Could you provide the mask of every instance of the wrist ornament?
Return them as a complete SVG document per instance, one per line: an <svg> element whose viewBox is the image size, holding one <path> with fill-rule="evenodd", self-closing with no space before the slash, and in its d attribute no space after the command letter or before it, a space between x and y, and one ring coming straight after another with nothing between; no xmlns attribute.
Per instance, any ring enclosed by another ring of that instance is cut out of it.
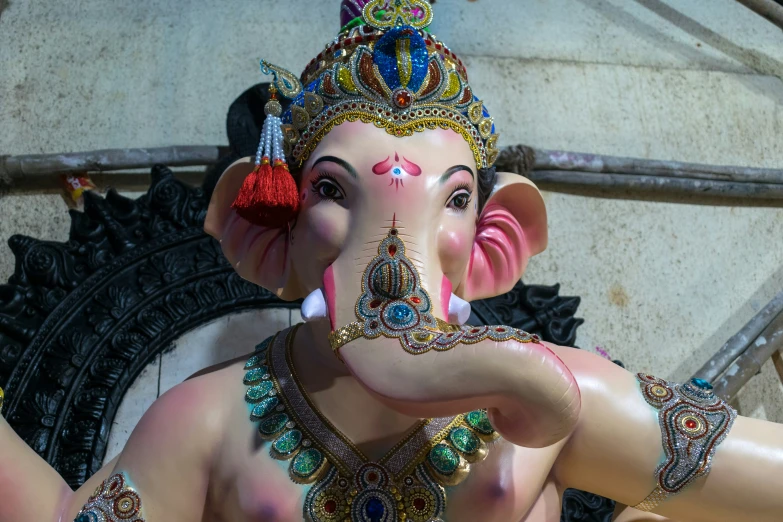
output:
<svg viewBox="0 0 783 522"><path fill-rule="evenodd" d="M666 381L640 372L637 376L645 400L658 411L658 417L665 457L663 462L656 469L657 486L648 496L632 508L643 511L651 511L666 499L679 493L700 477L706 476L710 472L712 459L718 446L726 437L736 417L736 411L714 393L710 383L701 379L692 379L686 384L671 384Z"/></svg>

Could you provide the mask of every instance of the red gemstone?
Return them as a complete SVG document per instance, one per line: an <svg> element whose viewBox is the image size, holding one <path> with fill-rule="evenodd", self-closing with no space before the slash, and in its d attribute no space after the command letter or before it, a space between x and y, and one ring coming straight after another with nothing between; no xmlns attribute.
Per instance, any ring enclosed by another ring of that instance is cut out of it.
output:
<svg viewBox="0 0 783 522"><path fill-rule="evenodd" d="M471 330L471 333L477 333L481 330L477 328L475 328Z"/></svg>
<svg viewBox="0 0 783 522"><path fill-rule="evenodd" d="M373 321L370 323L370 327L373 329L377 328L379 325L377 321Z"/></svg>
<svg viewBox="0 0 783 522"><path fill-rule="evenodd" d="M337 502L334 500L329 499L331 500L327 500L324 504L324 511L329 514L333 514L336 511L337 507Z"/></svg>
<svg viewBox="0 0 783 522"><path fill-rule="evenodd" d="M417 304L421 303L421 299L417 297L411 297L410 300L412 302L416 304Z"/></svg>
<svg viewBox="0 0 783 522"><path fill-rule="evenodd" d="M412 95L406 90L400 90L394 94L394 98L395 104L399 107L404 108L409 106L412 102Z"/></svg>
<svg viewBox="0 0 783 522"><path fill-rule="evenodd" d="M417 511L421 511L425 509L426 505L426 500L420 497L416 497L413 501L413 505L414 507Z"/></svg>
<svg viewBox="0 0 783 522"><path fill-rule="evenodd" d="M393 256L396 254L397 250L397 249L396 245L393 245L393 244L388 247L388 251L391 256Z"/></svg>
<svg viewBox="0 0 783 522"><path fill-rule="evenodd" d="M351 45L353 43L353 39L352 38L348 38L344 40L344 45Z"/></svg>
<svg viewBox="0 0 783 522"><path fill-rule="evenodd" d="M355 37L355 42L358 43L363 41L363 36L359 35Z"/></svg>
<svg viewBox="0 0 783 522"><path fill-rule="evenodd" d="M696 421L692 419L687 419L685 423L685 426L689 429L695 429L697 426L698 425Z"/></svg>
<svg viewBox="0 0 783 522"><path fill-rule="evenodd" d="M378 480L378 476L377 473L373 472L370 472L367 477L370 482L374 482Z"/></svg>
<svg viewBox="0 0 783 522"><path fill-rule="evenodd" d="M376 308L381 305L381 301L377 299L376 299L372 301L371 301L369 306L371 307L369 308Z"/></svg>
<svg viewBox="0 0 783 522"><path fill-rule="evenodd" d="M506 330L503 328L496 328L496 332L502 332Z"/></svg>
<svg viewBox="0 0 783 522"><path fill-rule="evenodd" d="M397 235L397 230L395 229L391 229L390 232L391 235Z"/></svg>
<svg viewBox="0 0 783 522"><path fill-rule="evenodd" d="M443 46L439 43L436 43L435 46L436 50L440 50L442 47Z"/></svg>

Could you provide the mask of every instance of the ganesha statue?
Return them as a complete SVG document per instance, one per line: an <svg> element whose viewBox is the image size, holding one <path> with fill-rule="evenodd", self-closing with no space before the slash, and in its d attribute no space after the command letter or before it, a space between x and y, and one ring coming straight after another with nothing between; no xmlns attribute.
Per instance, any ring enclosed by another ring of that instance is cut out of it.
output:
<svg viewBox="0 0 783 522"><path fill-rule="evenodd" d="M73 520L77 522L158 521L463 522L550 522L559 520L563 490L572 486L617 500L616 520L739 521L769 522L783 520L783 426L738 416L703 380L674 384L644 373L634 374L588 352L557 346L511 326L467 326L471 301L503 294L517 284L529 259L547 247L547 222L544 201L535 186L520 175L495 171L499 135L487 106L470 85L464 62L430 31L433 7L425 0L343 0L339 35L297 75L264 60L260 67L272 80L257 156L235 162L220 176L204 224L240 276L289 300L301 299L304 323L258 340L243 358L203 370L159 398L143 416L120 455L75 493L0 420L0 522Z"/></svg>

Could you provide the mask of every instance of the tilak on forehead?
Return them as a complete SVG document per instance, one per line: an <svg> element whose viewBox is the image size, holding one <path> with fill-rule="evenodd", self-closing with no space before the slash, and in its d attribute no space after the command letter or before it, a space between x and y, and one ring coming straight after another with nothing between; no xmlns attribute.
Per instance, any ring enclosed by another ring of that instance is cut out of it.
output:
<svg viewBox="0 0 783 522"><path fill-rule="evenodd" d="M467 72L461 60L428 30L433 17L432 8L426 0L343 0L341 14L343 26L335 40L308 64L300 78L288 71L264 61L260 62L262 72L273 76L269 101L265 108L266 115L253 171L246 179L232 206L240 216L254 224L269 227L282 227L296 215L299 203L298 190L287 165L302 166L320 141L332 128L348 120L371 123L400 138L430 129L442 128L454 130L468 142L478 168L490 168L498 156L497 135L491 116L469 86ZM277 95L292 101L284 112Z"/></svg>

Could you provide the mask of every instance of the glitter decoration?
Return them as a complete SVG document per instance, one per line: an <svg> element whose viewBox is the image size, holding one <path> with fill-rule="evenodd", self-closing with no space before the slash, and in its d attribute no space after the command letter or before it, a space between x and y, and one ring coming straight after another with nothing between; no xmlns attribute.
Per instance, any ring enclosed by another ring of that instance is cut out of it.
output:
<svg viewBox="0 0 783 522"><path fill-rule="evenodd" d="M461 426L453 429L450 433L448 439L451 444L458 450L464 454L470 455L476 453L480 447L481 441L472 431L467 428Z"/></svg>
<svg viewBox="0 0 783 522"><path fill-rule="evenodd" d="M451 475L456 471L460 464L460 458L457 452L447 445L445 444L439 444L431 450L427 457L427 461L438 474L445 475Z"/></svg>
<svg viewBox="0 0 783 522"><path fill-rule="evenodd" d="M260 400L272 391L273 387L272 383L268 381L262 381L261 383L253 386L248 389L246 393L246 401L252 403L256 402Z"/></svg>
<svg viewBox="0 0 783 522"><path fill-rule="evenodd" d="M275 440L271 445L271 449L273 453L273 456L279 457L283 457L291 455L297 450L302 440L302 432L295 429L293 429L286 432Z"/></svg>
<svg viewBox="0 0 783 522"><path fill-rule="evenodd" d="M142 502L139 496L131 487L127 486L124 474L118 473L110 477L97 487L84 506L76 516L75 522L144 522L142 515Z"/></svg>
<svg viewBox="0 0 783 522"><path fill-rule="evenodd" d="M268 397L262 400L252 408L251 413L251 420L255 421L260 420L272 412L277 410L278 405L279 407L279 398L272 396L274 397Z"/></svg>
<svg viewBox="0 0 783 522"><path fill-rule="evenodd" d="M244 383L249 385L258 383L263 379L264 375L268 373L266 367L262 366L261 367L250 370L246 372L244 379Z"/></svg>
<svg viewBox="0 0 783 522"><path fill-rule="evenodd" d="M698 478L709 474L713 456L718 446L726 437L736 418L736 411L715 395L709 382L699 379L693 379L684 385L672 384L648 374L638 373L637 377L645 400L658 411L658 417L665 457L656 469L657 486L650 495L633 508L649 512L670 496L676 495Z"/></svg>
<svg viewBox="0 0 783 522"><path fill-rule="evenodd" d="M289 417L284 413L277 413L262 420L259 425L258 430L262 437L272 437L278 434L286 427L286 423L289 421Z"/></svg>

